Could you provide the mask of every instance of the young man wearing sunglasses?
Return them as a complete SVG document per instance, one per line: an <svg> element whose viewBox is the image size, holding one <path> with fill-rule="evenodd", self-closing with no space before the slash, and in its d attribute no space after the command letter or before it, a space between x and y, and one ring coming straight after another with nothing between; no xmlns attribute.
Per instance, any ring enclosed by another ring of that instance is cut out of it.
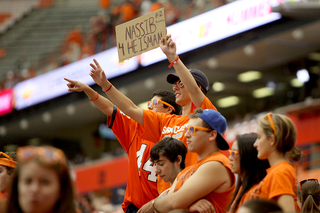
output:
<svg viewBox="0 0 320 213"><path fill-rule="evenodd" d="M16 161L16 153L14 152L9 152L3 153L5 152L0 152L0 199L2 199L6 198L7 194L8 187L13 177L13 174L16 167L17 162Z"/></svg>
<svg viewBox="0 0 320 213"><path fill-rule="evenodd" d="M169 67L173 66L175 69L177 74L169 74L167 77L167 81L172 84L176 97L176 103L182 106L182 116L175 116L162 113L158 113L148 110L143 110L137 106L129 99L117 90L108 80L103 70L94 58L94 64L90 64L92 68L90 75L97 84L102 87L102 89L119 109L136 121L143 127L139 133L139 137L152 142L156 143L165 137L172 137L182 141L187 147L186 139L183 134L184 128L189 121L188 114L193 113L196 108L209 109L217 109L205 95L209 89L209 82L205 74L198 70L188 70L176 54L176 45L171 38L171 35L167 35L166 38L162 38L160 47L171 63ZM193 164L198 161L196 153L188 152L186 159L186 167ZM158 178L158 191L161 193L170 186Z"/></svg>
<svg viewBox="0 0 320 213"><path fill-rule="evenodd" d="M220 113L215 110L209 109L204 110L200 109L197 109L194 114L189 115L190 120L185 129L185 136L187 140L189 151L197 154L199 161L183 170L177 177L167 196L158 198L153 201L153 207L156 212L168 212L174 209L186 209L199 199L204 198L210 202L214 206L215 212L220 213L225 212L232 198L235 185L235 178L231 170L228 158L218 150L226 150L229 146L222 136L226 129L227 125L226 120Z"/></svg>
<svg viewBox="0 0 320 213"><path fill-rule="evenodd" d="M69 91L75 91L79 92L84 91L95 106L108 116L107 125L114 133L127 154L129 159L128 172L129 176L124 201L122 205L124 212L136 212L146 203L158 196L157 185L157 178L154 166L150 159L150 151L154 143L139 138L138 135L139 124L135 121L121 112L120 110L107 99L100 95L87 85L80 82L67 79L68 83ZM153 93L151 101L148 104L148 109L155 112L173 114L179 114L181 110L181 107L175 103L175 95L170 92L162 90L158 90Z"/></svg>

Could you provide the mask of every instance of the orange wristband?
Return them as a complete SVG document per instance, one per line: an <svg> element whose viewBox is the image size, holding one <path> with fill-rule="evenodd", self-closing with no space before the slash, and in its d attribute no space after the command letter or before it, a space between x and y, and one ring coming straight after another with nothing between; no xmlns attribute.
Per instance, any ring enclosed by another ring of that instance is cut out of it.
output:
<svg viewBox="0 0 320 213"><path fill-rule="evenodd" d="M110 86L105 90L102 89L103 92L107 92L112 88L112 84L110 82Z"/></svg>
<svg viewBox="0 0 320 213"><path fill-rule="evenodd" d="M177 54L177 58L172 62L171 63L168 67L171 68L176 62L177 64L178 59L179 61L179 56Z"/></svg>
<svg viewBox="0 0 320 213"><path fill-rule="evenodd" d="M93 99L89 99L92 101L96 101L99 97L99 95L97 91L96 94L97 92L97 97Z"/></svg>

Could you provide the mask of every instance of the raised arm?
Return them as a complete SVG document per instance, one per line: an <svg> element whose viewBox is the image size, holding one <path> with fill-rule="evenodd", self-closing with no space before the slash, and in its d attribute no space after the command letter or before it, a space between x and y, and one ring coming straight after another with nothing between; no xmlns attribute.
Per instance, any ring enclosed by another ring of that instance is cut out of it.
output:
<svg viewBox="0 0 320 213"><path fill-rule="evenodd" d="M89 74L93 79L102 89L108 96L113 103L124 113L143 126L143 110L134 104L129 98L124 95L119 91L110 83L106 77L105 73L98 63L94 58L94 65L92 62L90 65L92 68L90 74Z"/></svg>
<svg viewBox="0 0 320 213"><path fill-rule="evenodd" d="M197 84L195 80L188 69L183 63L180 59L173 65L173 66L180 79L184 85L188 92L192 102L197 108L201 107L202 104L204 100L204 95L203 93ZM167 57L170 63L174 61L177 57L176 50L176 44L172 39L170 34L169 33L166 37L161 39L160 47L163 52Z"/></svg>
<svg viewBox="0 0 320 213"><path fill-rule="evenodd" d="M100 95L90 87L87 85L81 82L64 78L68 83L67 82L68 89L69 87L68 91L85 92L85 93L88 97L94 104L98 109L108 116L111 116L113 112L113 103L111 102L106 98Z"/></svg>

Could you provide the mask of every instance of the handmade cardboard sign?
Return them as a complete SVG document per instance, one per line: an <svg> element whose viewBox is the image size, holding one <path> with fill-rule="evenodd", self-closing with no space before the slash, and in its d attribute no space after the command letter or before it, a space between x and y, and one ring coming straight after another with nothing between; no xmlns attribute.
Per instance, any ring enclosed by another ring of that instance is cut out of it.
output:
<svg viewBox="0 0 320 213"><path fill-rule="evenodd" d="M119 62L123 62L125 60L143 53L160 46L160 42L161 38L166 36L166 28L164 12L164 8L162 8L148 14L127 22L116 26L116 37L118 53L119 58Z"/></svg>

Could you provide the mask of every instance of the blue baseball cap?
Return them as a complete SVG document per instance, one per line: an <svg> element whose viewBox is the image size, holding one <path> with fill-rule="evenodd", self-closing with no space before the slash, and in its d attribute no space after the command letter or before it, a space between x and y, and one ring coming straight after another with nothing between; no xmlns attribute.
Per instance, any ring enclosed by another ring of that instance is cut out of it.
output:
<svg viewBox="0 0 320 213"><path fill-rule="evenodd" d="M189 70L192 75L197 83L201 85L201 86L205 91L205 95L209 90L209 83L208 79L204 73L199 70L195 69L191 69ZM172 73L167 75L167 82L171 84L173 84L179 80L180 79L178 75L176 73Z"/></svg>
<svg viewBox="0 0 320 213"><path fill-rule="evenodd" d="M217 145L220 150L227 150L229 149L229 145L225 140L223 137L224 133L226 130L227 126L227 122L224 116L219 112L215 110L211 109L206 109L201 113L196 113L194 114L198 116L213 129L217 131Z"/></svg>

